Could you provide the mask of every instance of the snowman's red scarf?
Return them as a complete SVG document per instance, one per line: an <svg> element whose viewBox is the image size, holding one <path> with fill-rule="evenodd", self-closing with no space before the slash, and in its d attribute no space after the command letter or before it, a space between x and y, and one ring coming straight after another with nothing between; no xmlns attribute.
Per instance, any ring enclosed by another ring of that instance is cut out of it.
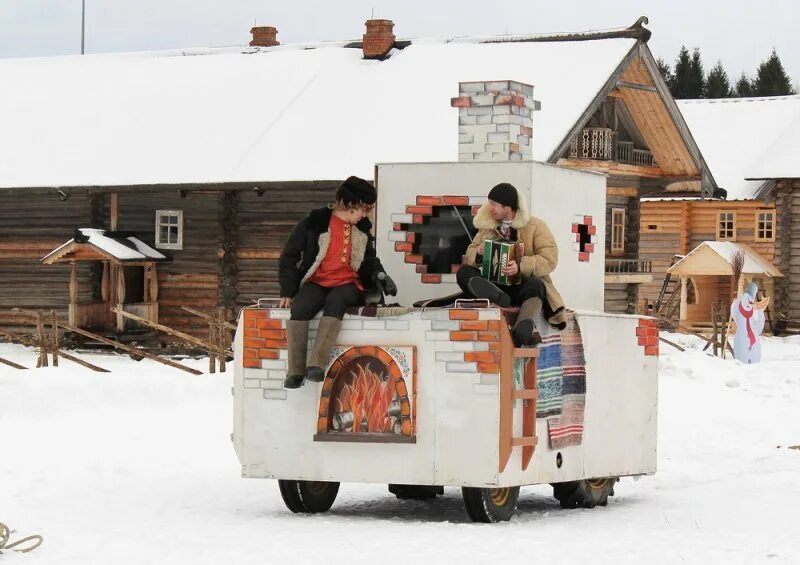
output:
<svg viewBox="0 0 800 565"><path fill-rule="evenodd" d="M754 308L748 311L743 308L741 302L738 304L740 314L745 318L746 322L746 328L749 345L749 349L752 349L756 341L756 337L751 327L750 320L754 313Z"/></svg>

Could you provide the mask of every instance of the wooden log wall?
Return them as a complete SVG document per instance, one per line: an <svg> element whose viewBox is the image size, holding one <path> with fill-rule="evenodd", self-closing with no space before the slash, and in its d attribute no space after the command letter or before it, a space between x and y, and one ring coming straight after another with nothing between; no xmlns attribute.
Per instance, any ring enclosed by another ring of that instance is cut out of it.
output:
<svg viewBox="0 0 800 565"><path fill-rule="evenodd" d="M172 262L157 264L159 316L160 323L201 338L207 337L208 325L206 321L180 309L184 305L209 313L224 305L231 320L239 309L260 298L279 295L277 271L280 253L294 225L315 208L323 207L332 200L339 181L320 181L268 186L259 194L252 190L225 190L222 185L208 190L179 192L177 187L136 191L122 190L117 193L117 230L133 231L149 245L155 246L155 210L181 210L183 214L183 248L179 250L159 250L172 258ZM21 197L19 193L0 193L0 311L20 306L29 310L54 308L65 318L68 310L70 269L68 264L47 266L40 263L42 257L72 237L75 229L84 227L111 228L111 193L75 193L63 203L50 191ZM99 301L102 264L98 263L79 263L79 302ZM0 317L0 324L20 330L18 315Z"/></svg>
<svg viewBox="0 0 800 565"><path fill-rule="evenodd" d="M663 283L664 276L672 258L675 254L686 255L703 241L716 241L717 214L721 211L736 211L736 242L747 244L770 262L775 258L775 242L755 242L755 224L758 211L764 209L775 209L774 204L767 204L761 201L690 201L674 201L642 202L641 209L640 242L639 255L641 259L650 259L653 263L653 282L639 286L639 298L656 299ZM781 219L777 216L778 234L780 234Z"/></svg>
<svg viewBox="0 0 800 565"><path fill-rule="evenodd" d="M69 303L69 284L71 268L69 264L43 265L39 259L72 237L76 227L88 227L92 225L92 197L85 194L73 194L65 201L61 201L54 190L46 193L32 191L28 194L20 193L0 193L0 312L19 307L30 310L43 309L55 309L59 315L66 317ZM78 271L79 302L90 302L93 289L91 266L83 264ZM0 326L13 331L30 332L31 326L21 323L28 318L16 315L0 313Z"/></svg>
<svg viewBox="0 0 800 565"><path fill-rule="evenodd" d="M635 197L608 195L606 210L606 259L639 259L640 220L640 200ZM605 285L605 311L617 313L634 313L637 301L639 284L611 283ZM626 212L625 241L625 251L622 255L611 255L611 224L613 208L624 208Z"/></svg>
<svg viewBox="0 0 800 565"><path fill-rule="evenodd" d="M266 188L262 196L253 191L244 191L237 193L235 205L237 247L235 256L236 286L236 307L248 306L261 297L279 297L278 272L278 260L284 245L294 226L313 209L322 207L332 201L339 183L320 182L316 183L297 183L292 187Z"/></svg>
<svg viewBox="0 0 800 565"><path fill-rule="evenodd" d="M218 191L198 192L185 192L183 198L176 188L158 192L123 192L118 194L118 230L135 231L140 238L151 246L155 246L155 219L157 210L181 210L183 214L183 246L181 250L162 249L158 250L172 258L171 262L157 264L158 284L159 323L201 338L207 337L208 325L206 321L183 310L181 306L186 305L201 311L210 312L215 311L219 305L219 278L218 271L222 248L222 231L219 219L222 193Z"/></svg>
<svg viewBox="0 0 800 565"><path fill-rule="evenodd" d="M775 190L778 221L777 240L775 264L785 276L776 281L776 310L787 315L789 319L796 323L800 320L800 179L787 179L778 182Z"/></svg>

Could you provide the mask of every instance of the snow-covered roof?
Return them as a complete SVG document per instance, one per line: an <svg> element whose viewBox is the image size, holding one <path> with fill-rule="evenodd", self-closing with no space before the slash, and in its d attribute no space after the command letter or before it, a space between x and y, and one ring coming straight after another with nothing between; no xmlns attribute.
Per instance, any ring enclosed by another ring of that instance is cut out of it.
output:
<svg viewBox="0 0 800 565"><path fill-rule="evenodd" d="M747 178L763 178L753 173L770 163L789 165L800 175L799 168L800 143L796 138L797 127L800 127L800 96L687 100L677 100L678 106L718 185L728 191L727 200L753 199L764 182ZM775 147L776 141L794 119L798 120L794 127L795 137L786 149ZM794 163L789 157L794 154Z"/></svg>
<svg viewBox="0 0 800 565"><path fill-rule="evenodd" d="M778 277L783 276L779 270L757 252L747 245L728 241L705 241L695 247L692 251L669 268L667 272L674 274L695 275L723 275L732 274L732 258L735 253L741 251L745 258L742 273L750 275L766 275L772 277Z"/></svg>
<svg viewBox="0 0 800 565"><path fill-rule="evenodd" d="M515 80L534 85L534 96L543 106L534 116L533 158L547 160L637 42L629 38L576 41L508 41L487 43L475 40L415 40L383 61L363 59L361 49L334 42L312 45L116 54L0 60L4 87L0 91L0 187L69 186L342 179L354 174L371 179L376 162L455 161L458 156L458 111L450 106L460 81Z"/></svg>
<svg viewBox="0 0 800 565"><path fill-rule="evenodd" d="M793 120L787 116L787 125L782 132L768 149L762 159L746 171L748 178L761 179L800 178L800 96L794 96L798 109Z"/></svg>
<svg viewBox="0 0 800 565"><path fill-rule="evenodd" d="M157 251L135 236L126 232L113 232L101 229L80 228L76 232L76 236L54 250L41 260L45 263L57 262L63 255L67 255L76 245L87 244L96 248L106 255L123 262L160 261L168 260L166 256Z"/></svg>

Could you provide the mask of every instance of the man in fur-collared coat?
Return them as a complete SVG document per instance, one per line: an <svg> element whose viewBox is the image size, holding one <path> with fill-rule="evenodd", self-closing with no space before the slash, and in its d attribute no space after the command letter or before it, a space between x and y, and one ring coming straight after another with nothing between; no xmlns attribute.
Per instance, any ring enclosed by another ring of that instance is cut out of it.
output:
<svg viewBox="0 0 800 565"><path fill-rule="evenodd" d="M297 224L285 245L279 261L280 307L291 307L291 316L287 323L288 355L287 377L284 382L285 388L299 388L305 379L316 382L322 382L329 354L339 331L346 308L364 304L364 290L376 288L387 295L396 295L396 284L386 274L376 254L374 239L370 233L372 224L367 217L376 202L376 189L362 178L351 176L341 184L336 193L336 201L327 207L315 210ZM321 309L322 313L311 355L307 362L307 350L309 322Z"/></svg>
<svg viewBox="0 0 800 565"><path fill-rule="evenodd" d="M473 221L474 226L479 230L466 252L466 262L457 273L458 284L465 293L475 298L485 298L501 306L520 305L520 311L512 333L517 347L534 346L542 341L535 322L543 308L545 317L554 328L561 330L566 327L564 304L550 277L558 262L558 248L552 233L543 220L531 216L525 199L510 183L501 183L492 188L488 196L488 200L479 210ZM519 262L509 261L503 274L511 277L521 274L522 284L512 285L497 285L482 277L479 267L483 259L482 255L485 239L502 239L524 243L524 255Z"/></svg>

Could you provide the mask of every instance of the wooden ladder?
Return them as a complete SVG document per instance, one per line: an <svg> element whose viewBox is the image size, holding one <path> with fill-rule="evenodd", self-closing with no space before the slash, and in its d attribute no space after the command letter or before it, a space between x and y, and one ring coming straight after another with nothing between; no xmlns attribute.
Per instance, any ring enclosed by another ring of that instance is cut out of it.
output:
<svg viewBox="0 0 800 565"><path fill-rule="evenodd" d="M537 380L537 362L539 355L539 348L514 348L507 326L501 329L500 396L499 449L499 472L503 471L507 465L514 447L522 447L522 471L526 470L531 460L538 441L536 433L536 411L538 395ZM522 419L522 435L518 437L513 436L513 421L514 403L517 399L523 401ZM519 358L526 359L523 377L523 388L517 389L514 383L514 361Z"/></svg>

